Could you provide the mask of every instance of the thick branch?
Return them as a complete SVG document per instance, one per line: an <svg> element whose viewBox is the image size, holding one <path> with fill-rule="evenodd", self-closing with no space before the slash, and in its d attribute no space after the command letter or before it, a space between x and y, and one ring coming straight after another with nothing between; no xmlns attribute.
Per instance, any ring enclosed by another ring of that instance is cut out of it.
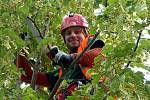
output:
<svg viewBox="0 0 150 100"><path fill-rule="evenodd" d="M39 29L37 25L33 19L29 17L27 17L27 20L26 20L29 26L29 27L31 30L34 36L35 35L37 37L39 42L44 38ZM39 72L39 67L38 69L39 65L41 52L38 56L38 57L37 61L35 65L32 65L33 69L33 73L31 82L31 86L34 90L35 88L36 81L37 75L38 70ZM45 24L46 23L44 26L43 34L45 34L48 26L49 26L49 17L47 14L46 20ZM50 49L49 45L48 48Z"/></svg>
<svg viewBox="0 0 150 100"><path fill-rule="evenodd" d="M40 60L41 54L40 56L41 52L38 56L37 60L35 64L36 65L31 66L33 67L33 73L31 83L32 90L33 88L35 91L35 87L37 78L37 73L39 70L39 66L40 62L41 58Z"/></svg>

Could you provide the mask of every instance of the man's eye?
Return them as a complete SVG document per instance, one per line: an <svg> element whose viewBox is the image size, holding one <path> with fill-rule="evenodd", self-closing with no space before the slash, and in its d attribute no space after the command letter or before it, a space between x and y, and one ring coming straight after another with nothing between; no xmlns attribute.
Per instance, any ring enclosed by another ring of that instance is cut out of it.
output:
<svg viewBox="0 0 150 100"><path fill-rule="evenodd" d="M77 34L82 33L82 30L76 30L75 33Z"/></svg>
<svg viewBox="0 0 150 100"><path fill-rule="evenodd" d="M66 32L65 35L70 35L72 33L70 32Z"/></svg>

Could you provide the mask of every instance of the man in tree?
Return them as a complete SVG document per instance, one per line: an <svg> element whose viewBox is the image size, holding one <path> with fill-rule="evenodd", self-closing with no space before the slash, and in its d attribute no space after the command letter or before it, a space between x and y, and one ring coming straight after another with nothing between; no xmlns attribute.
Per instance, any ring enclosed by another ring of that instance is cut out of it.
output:
<svg viewBox="0 0 150 100"><path fill-rule="evenodd" d="M93 36L90 36L88 33L88 23L84 17L82 15L78 14L70 14L67 16L65 16L62 22L61 27L61 34L67 47L69 51L69 54L67 54L58 49L58 47L56 46L51 47L50 49L46 50L47 52L48 57L56 64L64 67L67 68L71 63L83 50L87 45L93 38ZM105 58L101 53L103 45L104 47L104 42L101 40L96 40L89 50L86 51L83 55L77 62L74 66L74 68L71 74L69 76L68 74L68 79L72 80L74 81L71 81L69 86L66 86L66 88L57 92L57 99L64 99L69 95L71 94L73 90L78 87L79 83L85 84L89 82L90 82L91 78L90 75L92 74L87 74L86 72L93 67L94 58L98 56L98 55L102 55L102 60L106 59ZM37 76L36 83L38 85L47 87L51 90L52 90L55 84L62 74L62 68L60 67L59 69L52 72L44 73L46 72L39 72L35 75ZM20 55L18 55L17 60L17 64L16 64L18 68L23 68L24 72L25 70L25 74L26 75L22 74L20 79L24 82L31 83L31 80L33 72L31 69L31 66L24 56Z"/></svg>

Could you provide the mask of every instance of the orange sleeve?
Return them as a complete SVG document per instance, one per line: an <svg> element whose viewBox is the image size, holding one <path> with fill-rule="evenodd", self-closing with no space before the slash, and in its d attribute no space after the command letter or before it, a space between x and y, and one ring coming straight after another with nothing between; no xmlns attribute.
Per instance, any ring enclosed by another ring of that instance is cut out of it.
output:
<svg viewBox="0 0 150 100"><path fill-rule="evenodd" d="M94 62L95 57L97 57L100 53L101 55L102 48L93 48L95 49L91 49L85 52L82 57L81 57L77 63L82 65L85 66L92 67ZM74 59L80 54L78 53L76 53L72 55Z"/></svg>

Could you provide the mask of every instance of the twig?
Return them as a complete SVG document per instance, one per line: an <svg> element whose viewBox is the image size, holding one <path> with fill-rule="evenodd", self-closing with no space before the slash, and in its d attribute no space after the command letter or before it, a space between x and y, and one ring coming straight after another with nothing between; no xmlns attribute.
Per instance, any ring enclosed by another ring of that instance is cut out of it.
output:
<svg viewBox="0 0 150 100"><path fill-rule="evenodd" d="M108 0L105 0L105 7L109 6L108 5Z"/></svg>
<svg viewBox="0 0 150 100"><path fill-rule="evenodd" d="M22 82L21 82L19 78L21 77L18 77L16 81L16 88L17 90L20 89L20 86ZM17 100L21 100L21 95L19 91L17 94ZM16 61L15 60L14 64L18 65L18 62ZM18 56L18 52L14 53L16 54L13 54L18 57L17 54ZM17 58L17 59L18 59L19 58Z"/></svg>
<svg viewBox="0 0 150 100"><path fill-rule="evenodd" d="M5 67L5 65L0 69L3 71Z"/></svg>
<svg viewBox="0 0 150 100"><path fill-rule="evenodd" d="M29 17L27 15L27 20L28 18L31 22L32 20L32 22L37 30L39 34L42 39L44 38L40 31L40 30L37 25L35 21Z"/></svg>
<svg viewBox="0 0 150 100"><path fill-rule="evenodd" d="M19 80L19 76L16 83L16 89L20 89L21 81ZM17 100L21 100L21 95L18 91L17 96Z"/></svg>
<svg viewBox="0 0 150 100"><path fill-rule="evenodd" d="M28 59L25 55L24 58L28 60L29 65L33 68L33 72L31 82L31 86L33 90L35 90L36 78L37 78L36 75L39 70L39 66L40 58L39 59L40 55L38 55L38 59L36 63L37 64L34 64L30 61Z"/></svg>
<svg viewBox="0 0 150 100"><path fill-rule="evenodd" d="M43 32L43 36L45 36L47 30L49 25L49 14L46 15L46 16L44 28L42 34Z"/></svg>
<svg viewBox="0 0 150 100"><path fill-rule="evenodd" d="M29 25L31 30L34 35L38 34L40 36L37 36L39 40L39 43L41 39L42 40L44 38L39 29L37 25L34 20L33 20L29 17L27 17L28 21L27 19L28 25ZM35 90L36 81L37 77L37 72L39 71L39 67L37 66L39 66L40 58L42 56L40 56L42 52L38 55L37 61L35 65L32 64L33 69L33 73L31 83L31 87ZM49 25L49 15L48 14L45 21L46 25L45 23L43 33L45 35L47 28ZM49 45L48 48L50 49Z"/></svg>
<svg viewBox="0 0 150 100"><path fill-rule="evenodd" d="M141 29L139 32L138 30L139 35L135 46L133 52L132 56L131 54L131 59L133 58L134 54L136 51L138 47L139 42L140 42L142 31ZM129 60L126 66L126 67L130 67L129 66L131 62L131 60L130 60Z"/></svg>
<svg viewBox="0 0 150 100"><path fill-rule="evenodd" d="M35 88L37 77L37 73L39 70L39 66L40 62L41 58L40 60L41 54L42 53L40 53L37 58L37 60L35 64L36 65L32 65L33 69L32 79L31 80L31 85L32 89L36 90L35 89Z"/></svg>
<svg viewBox="0 0 150 100"><path fill-rule="evenodd" d="M38 10L34 16L33 19L35 21L37 16L39 12L38 13L39 9L38 8Z"/></svg>
<svg viewBox="0 0 150 100"><path fill-rule="evenodd" d="M43 36L40 31L37 25L33 19L29 17L25 17L28 19L26 20L28 25L29 25L29 27L33 34L34 35L36 36L37 34L38 38L39 43L42 38L43 40ZM31 64L33 68L33 72L31 81L31 85L32 89L36 90L35 89L36 81L37 77L37 73L39 70L38 66L39 67L40 58L39 60L41 54L41 52L38 56L37 60L34 66L31 62L30 64ZM38 35L39 35L39 36L38 37Z"/></svg>

